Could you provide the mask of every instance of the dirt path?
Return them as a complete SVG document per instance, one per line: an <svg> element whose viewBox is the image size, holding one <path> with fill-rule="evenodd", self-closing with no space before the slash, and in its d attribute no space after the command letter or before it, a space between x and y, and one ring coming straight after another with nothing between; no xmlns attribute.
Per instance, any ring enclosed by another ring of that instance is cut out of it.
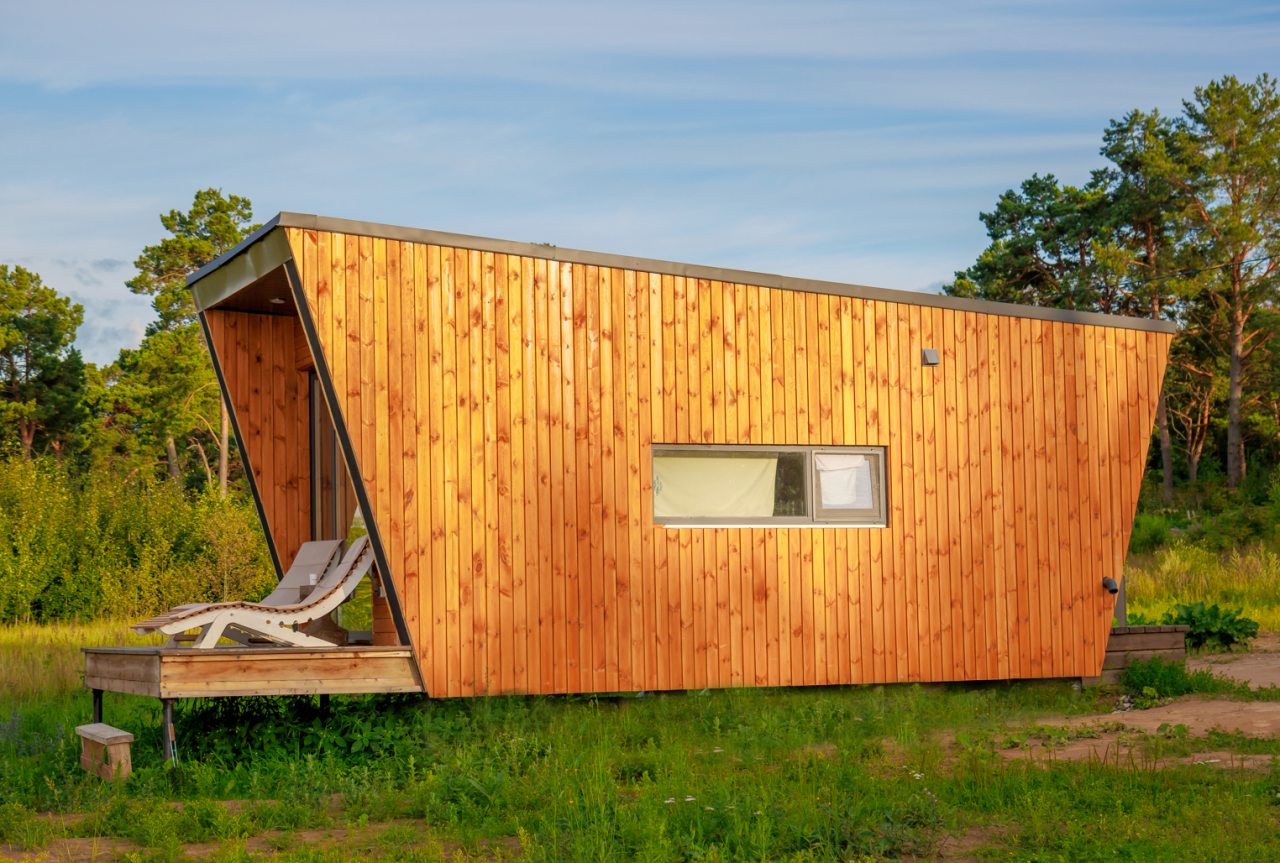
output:
<svg viewBox="0 0 1280 863"><path fill-rule="evenodd" d="M1195 739L1215 730L1265 739L1280 738L1280 702L1246 702L1188 697L1154 708L1096 715L1041 719L1037 727L1067 729L1066 740L1053 740L1054 734L1036 734L1022 747L1001 750L1001 756L1011 760L1097 761L1124 766L1151 768L1176 764L1204 764L1224 768L1255 769L1269 767L1272 755L1235 753L1221 750L1195 750ZM1157 741L1167 735L1178 742L1163 748Z"/></svg>
<svg viewBox="0 0 1280 863"><path fill-rule="evenodd" d="M1245 683L1254 688L1280 686L1280 647L1272 647L1268 644L1260 649L1256 646L1249 653L1213 654L1190 657L1187 663L1188 670L1208 670L1219 676L1228 677Z"/></svg>
<svg viewBox="0 0 1280 863"><path fill-rule="evenodd" d="M309 829L288 832L268 831L243 839L203 843L190 843L180 846L185 859L196 861L209 860L232 849L241 848L251 855L265 855L275 851L309 849L320 851L342 850L349 859L364 859L375 853L389 854L394 851L420 850L443 859L453 859L461 849L456 843L435 839L426 823L414 820L403 819L358 826ZM41 849L25 850L0 844L0 861L16 863L43 863L48 860L69 863L101 863L145 855L145 850L127 840L111 838L55 838ZM512 860L519 856L519 844L515 836L479 841L479 859L498 861Z"/></svg>
<svg viewBox="0 0 1280 863"><path fill-rule="evenodd" d="M1063 719L1055 724L1072 728L1084 728L1092 726L1120 724L1129 729L1149 733L1157 733L1162 727L1185 726L1190 735L1202 735L1213 729L1240 733L1253 737L1269 738L1280 737L1280 702L1246 702L1186 697L1169 704L1149 709Z"/></svg>

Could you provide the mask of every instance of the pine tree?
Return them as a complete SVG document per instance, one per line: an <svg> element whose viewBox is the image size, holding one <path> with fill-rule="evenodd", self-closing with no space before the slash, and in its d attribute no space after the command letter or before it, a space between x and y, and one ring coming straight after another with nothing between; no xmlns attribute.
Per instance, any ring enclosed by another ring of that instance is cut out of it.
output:
<svg viewBox="0 0 1280 863"><path fill-rule="evenodd" d="M0 411L6 431L16 432L16 441L24 456L29 458L35 450L62 451L82 419L85 367L78 350L72 345L83 318L83 308L44 284L40 276L19 266L0 265Z"/></svg>

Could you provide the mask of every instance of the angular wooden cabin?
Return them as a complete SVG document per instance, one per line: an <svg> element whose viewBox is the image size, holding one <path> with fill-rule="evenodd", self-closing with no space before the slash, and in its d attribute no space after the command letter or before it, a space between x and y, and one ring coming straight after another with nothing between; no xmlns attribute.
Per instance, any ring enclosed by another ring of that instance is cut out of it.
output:
<svg viewBox="0 0 1280 863"><path fill-rule="evenodd" d="M286 565L304 540L342 536L356 505L366 516L382 581L370 651L393 651L398 672L345 665L346 689L421 688L434 696L1095 676L1101 668L1115 601L1103 580L1120 579L1173 327L1164 322L1011 305L711 268L282 212L244 243L191 278L193 291L274 557ZM272 662L305 664L307 651L275 649Z"/></svg>

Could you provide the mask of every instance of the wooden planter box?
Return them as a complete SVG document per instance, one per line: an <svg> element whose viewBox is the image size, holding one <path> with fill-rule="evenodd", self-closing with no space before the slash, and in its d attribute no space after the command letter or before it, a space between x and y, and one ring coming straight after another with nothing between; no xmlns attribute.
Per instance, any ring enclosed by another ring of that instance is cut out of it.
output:
<svg viewBox="0 0 1280 863"><path fill-rule="evenodd" d="M1119 682L1124 669L1133 660L1145 660L1157 657L1170 661L1181 661L1186 657L1185 634L1190 627L1179 625L1152 625L1148 626L1115 626L1111 628L1108 644L1100 677L1084 679L1087 685L1113 684Z"/></svg>

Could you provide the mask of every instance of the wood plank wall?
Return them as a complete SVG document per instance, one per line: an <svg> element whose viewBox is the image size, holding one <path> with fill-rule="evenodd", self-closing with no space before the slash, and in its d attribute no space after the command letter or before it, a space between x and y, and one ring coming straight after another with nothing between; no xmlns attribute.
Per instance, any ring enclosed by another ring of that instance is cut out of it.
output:
<svg viewBox="0 0 1280 863"><path fill-rule="evenodd" d="M310 538L310 491L309 395L307 371L297 369L296 342L304 338L298 317L217 310L204 312L214 350L223 374L238 427L245 462L252 472L269 530L283 567L288 568L301 544Z"/></svg>
<svg viewBox="0 0 1280 863"><path fill-rule="evenodd" d="M439 697L505 692L549 693L1097 675L1114 603L1099 586L1104 576L1120 578L1170 337L1165 334L979 314L333 233L288 229L307 302L373 508L428 691ZM650 449L651 442L885 445L888 449L889 528L666 529L653 526ZM921 367L924 346L940 350L940 366Z"/></svg>

